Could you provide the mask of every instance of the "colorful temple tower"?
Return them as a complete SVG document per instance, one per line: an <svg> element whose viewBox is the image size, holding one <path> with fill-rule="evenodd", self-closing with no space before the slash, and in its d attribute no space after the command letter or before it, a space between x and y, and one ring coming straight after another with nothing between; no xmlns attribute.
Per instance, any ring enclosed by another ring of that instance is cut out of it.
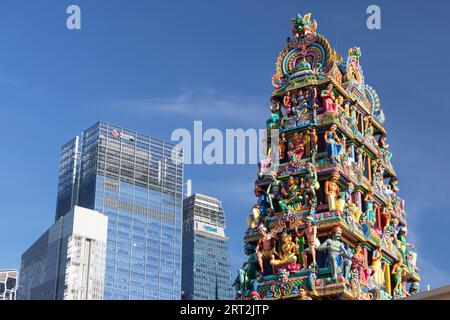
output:
<svg viewBox="0 0 450 320"><path fill-rule="evenodd" d="M419 277L416 266L416 252L414 246L407 242L407 227L404 201L398 195L398 179L390 160L392 155L383 126L385 119L376 91L366 83L360 62L361 50L357 47L351 48L345 60L331 47L326 38L317 32L317 22L311 20L311 13L292 19L294 37L288 39L276 62L276 72L272 80L275 90L271 97L271 116L267 123L269 140L273 140L274 131L278 141L274 149L269 147L267 159L263 160L255 184L256 203L248 216L248 229L244 237L247 259L242 266L234 284L237 299L295 299L300 300L323 299L397 299L416 293L419 289Z"/></svg>

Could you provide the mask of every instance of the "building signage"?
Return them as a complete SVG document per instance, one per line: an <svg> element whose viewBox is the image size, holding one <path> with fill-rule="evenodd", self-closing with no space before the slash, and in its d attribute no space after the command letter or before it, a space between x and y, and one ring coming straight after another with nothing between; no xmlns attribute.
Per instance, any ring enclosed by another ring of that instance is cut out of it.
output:
<svg viewBox="0 0 450 320"><path fill-rule="evenodd" d="M223 228L216 226L200 222L195 222L195 230L204 232L218 236L223 237L225 237L225 233Z"/></svg>
<svg viewBox="0 0 450 320"><path fill-rule="evenodd" d="M111 134L114 138L120 137L122 139L126 140L133 141L135 140L134 136L126 134L122 132L119 133L117 130L113 130Z"/></svg>

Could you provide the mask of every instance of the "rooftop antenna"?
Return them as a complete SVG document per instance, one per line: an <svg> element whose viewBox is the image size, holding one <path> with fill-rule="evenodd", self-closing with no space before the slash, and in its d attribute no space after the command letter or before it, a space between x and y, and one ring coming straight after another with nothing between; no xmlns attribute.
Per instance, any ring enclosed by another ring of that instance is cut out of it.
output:
<svg viewBox="0 0 450 320"><path fill-rule="evenodd" d="M190 197L192 193L192 182L189 178L186 182L186 197Z"/></svg>

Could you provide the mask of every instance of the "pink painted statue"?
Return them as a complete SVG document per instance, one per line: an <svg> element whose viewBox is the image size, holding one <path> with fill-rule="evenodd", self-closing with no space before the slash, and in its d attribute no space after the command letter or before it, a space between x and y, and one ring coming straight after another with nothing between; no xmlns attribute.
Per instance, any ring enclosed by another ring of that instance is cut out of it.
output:
<svg viewBox="0 0 450 320"><path fill-rule="evenodd" d="M323 89L321 93L322 103L322 113L338 113L339 109L339 108L338 104L334 102L335 98L335 96L333 92L333 85L329 84L324 91Z"/></svg>

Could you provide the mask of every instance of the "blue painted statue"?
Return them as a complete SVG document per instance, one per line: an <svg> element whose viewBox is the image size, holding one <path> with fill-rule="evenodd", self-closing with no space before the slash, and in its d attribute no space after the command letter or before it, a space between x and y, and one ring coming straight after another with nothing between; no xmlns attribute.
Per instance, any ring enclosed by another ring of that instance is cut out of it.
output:
<svg viewBox="0 0 450 320"><path fill-rule="evenodd" d="M348 283L348 277L350 273L351 264L351 260L346 248L345 249L344 243L340 241L342 234L341 227L336 227L334 230L333 235L331 239L327 239L324 243L319 246L318 251L325 251L327 255L328 259L328 265L331 275L333 281L336 282L338 278L339 269L342 271L346 283ZM339 266L339 261L341 266L341 269Z"/></svg>

